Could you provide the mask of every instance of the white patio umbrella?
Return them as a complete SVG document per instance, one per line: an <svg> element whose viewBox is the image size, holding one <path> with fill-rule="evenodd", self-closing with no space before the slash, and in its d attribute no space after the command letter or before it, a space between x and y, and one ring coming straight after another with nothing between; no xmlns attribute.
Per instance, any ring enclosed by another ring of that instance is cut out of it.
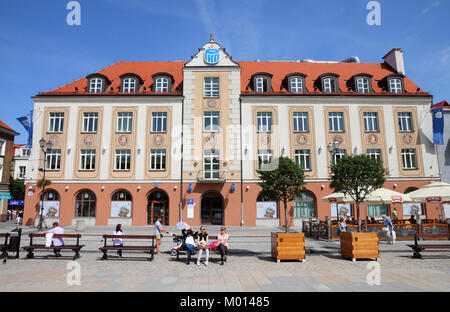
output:
<svg viewBox="0 0 450 312"><path fill-rule="evenodd" d="M415 191L408 193L409 197L413 200L417 202L426 203L440 203L441 213L442 217L444 218L444 214L442 210L442 202L450 202L450 184L442 182L433 182ZM450 217L449 215L445 217Z"/></svg>

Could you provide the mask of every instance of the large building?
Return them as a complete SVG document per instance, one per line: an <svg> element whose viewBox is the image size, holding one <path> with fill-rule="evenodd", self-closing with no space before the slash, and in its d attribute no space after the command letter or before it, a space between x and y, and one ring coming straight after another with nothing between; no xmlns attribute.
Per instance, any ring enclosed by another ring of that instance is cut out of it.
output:
<svg viewBox="0 0 450 312"><path fill-rule="evenodd" d="M16 132L10 127L0 120L0 221L5 221L7 218L7 213L8 201L11 197L9 189L9 179L11 170L13 154L14 138L20 134Z"/></svg>
<svg viewBox="0 0 450 312"><path fill-rule="evenodd" d="M216 224L253 226L284 223L280 205L266 201L260 194L256 170L261 166L269 168L280 155L289 156L305 169L307 180L306 189L301 197L289 204L290 225L296 225L299 219L313 217L321 219L337 215L333 205L320 199L334 191L329 186L329 164L346 155L364 153L381 161L390 173L385 187L401 192L408 192L439 179L438 161L432 141L431 96L406 77L402 50L394 49L385 56L383 63L360 63L356 57L340 62L295 61L291 62L237 62L212 38L187 62L120 62L52 91L40 93L34 97L34 138L29 171L31 179L27 184L24 224L35 224L41 206L45 214L65 225L75 224L78 219L93 225L121 224L140 226L152 224L156 216L161 215L165 224L174 225L182 219L191 225ZM38 145L41 138L53 144L46 154L46 177L52 182L43 195L36 183L43 175L44 155ZM366 206L368 215L378 216L390 212L390 207L374 204ZM423 206L422 213L433 219L440 210L432 205ZM332 157L328 150L329 143L336 144L337 149Z"/></svg>

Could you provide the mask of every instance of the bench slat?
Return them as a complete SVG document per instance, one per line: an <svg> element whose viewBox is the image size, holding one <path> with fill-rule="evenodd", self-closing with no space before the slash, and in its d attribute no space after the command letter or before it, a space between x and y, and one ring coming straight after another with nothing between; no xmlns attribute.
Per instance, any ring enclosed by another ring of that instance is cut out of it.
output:
<svg viewBox="0 0 450 312"><path fill-rule="evenodd" d="M54 238L81 238L81 234L55 234L51 237ZM29 234L30 239L31 238L42 237L46 237L46 234L38 234L33 233Z"/></svg>
<svg viewBox="0 0 450 312"><path fill-rule="evenodd" d="M100 247L99 250L154 250L155 248L156 247L148 246L107 246L105 247Z"/></svg>
<svg viewBox="0 0 450 312"><path fill-rule="evenodd" d="M103 235L103 238L110 239L156 239L156 236L154 235Z"/></svg>
<svg viewBox="0 0 450 312"><path fill-rule="evenodd" d="M47 247L44 245L33 245L29 246L21 247L24 249L76 249L84 247L86 245L71 245L57 246L53 246Z"/></svg>

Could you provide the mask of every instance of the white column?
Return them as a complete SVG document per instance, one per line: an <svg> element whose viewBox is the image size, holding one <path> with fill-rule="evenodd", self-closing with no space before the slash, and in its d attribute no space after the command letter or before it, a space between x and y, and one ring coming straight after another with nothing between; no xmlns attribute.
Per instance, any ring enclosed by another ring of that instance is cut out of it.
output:
<svg viewBox="0 0 450 312"><path fill-rule="evenodd" d="M100 180L107 180L109 176L110 157L111 149L111 138L113 123L112 109L111 105L105 105L104 110L102 136L102 144L100 147ZM106 147L105 151L103 151L103 147Z"/></svg>
<svg viewBox="0 0 450 312"><path fill-rule="evenodd" d="M316 148L315 152L317 163L317 177L320 179L328 178L328 163L327 154L328 152L326 138L326 132L325 128L327 124L324 120L324 114L323 105L319 104L314 104L314 124L315 130Z"/></svg>

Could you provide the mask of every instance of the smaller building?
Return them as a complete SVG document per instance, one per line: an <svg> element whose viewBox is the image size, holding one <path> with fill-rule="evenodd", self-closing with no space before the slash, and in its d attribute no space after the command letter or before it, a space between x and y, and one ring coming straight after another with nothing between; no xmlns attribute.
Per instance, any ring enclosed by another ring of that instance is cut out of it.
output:
<svg viewBox="0 0 450 312"><path fill-rule="evenodd" d="M5 221L7 218L7 208L8 200L11 198L9 190L9 180L12 164L13 155L14 149L14 138L19 134L7 125L2 121L0 119L0 221Z"/></svg>
<svg viewBox="0 0 450 312"><path fill-rule="evenodd" d="M28 145L24 144L14 144L14 149L13 164L11 170L11 176L15 179L23 180L24 184L27 178L27 174L28 162L30 158L31 153L31 149Z"/></svg>

